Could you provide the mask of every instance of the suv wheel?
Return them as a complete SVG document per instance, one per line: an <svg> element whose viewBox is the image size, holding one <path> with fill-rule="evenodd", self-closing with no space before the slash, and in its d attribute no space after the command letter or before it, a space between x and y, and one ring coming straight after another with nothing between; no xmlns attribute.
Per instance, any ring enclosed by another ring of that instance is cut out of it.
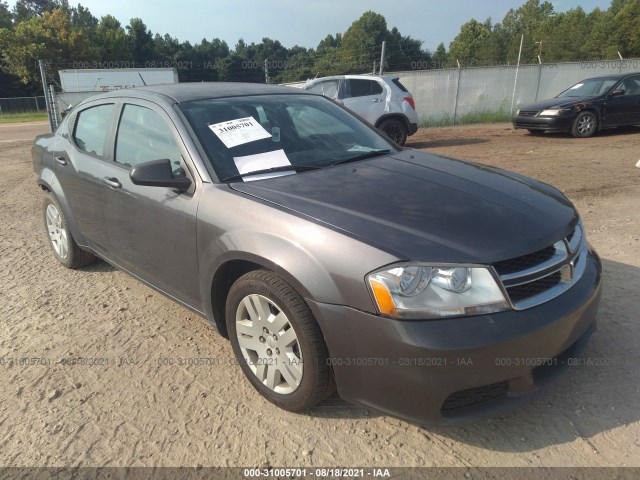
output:
<svg viewBox="0 0 640 480"><path fill-rule="evenodd" d="M328 362L328 354L323 336L310 309L300 295L288 284L274 273L260 270L245 274L236 281L229 291L226 306L226 319L228 332L234 353L246 377L258 392L277 406L290 411L301 411L312 407L328 396L335 388Z"/></svg>
<svg viewBox="0 0 640 480"><path fill-rule="evenodd" d="M385 135L395 142L400 145L404 145L406 141L408 134L407 128L405 124L401 120L394 118L390 118L382 121L378 127Z"/></svg>

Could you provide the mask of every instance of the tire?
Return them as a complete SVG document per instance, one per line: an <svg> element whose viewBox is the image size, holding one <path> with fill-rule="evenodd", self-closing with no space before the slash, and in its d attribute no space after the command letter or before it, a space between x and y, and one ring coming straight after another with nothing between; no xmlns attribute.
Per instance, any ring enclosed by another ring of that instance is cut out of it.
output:
<svg viewBox="0 0 640 480"><path fill-rule="evenodd" d="M226 304L226 320L229 337L235 355L245 375L257 391L271 402L283 409L295 412L306 410L316 405L334 391L335 387L331 371L328 365L328 352L320 329L308 306L302 298L289 284L272 272L260 270L246 273L234 283L229 292Z"/></svg>
<svg viewBox="0 0 640 480"><path fill-rule="evenodd" d="M400 145L404 145L406 141L408 135L408 131L406 125L401 120L394 118L390 118L384 120L379 124L378 129L382 131L386 136Z"/></svg>
<svg viewBox="0 0 640 480"><path fill-rule="evenodd" d="M530 133L529 134L536 136L541 136L546 132L543 130L528 129L526 130Z"/></svg>
<svg viewBox="0 0 640 480"><path fill-rule="evenodd" d="M584 138L592 136L595 132L597 128L597 119L594 113L589 111L583 111L578 114L574 120L572 124L570 132L573 137Z"/></svg>
<svg viewBox="0 0 640 480"><path fill-rule="evenodd" d="M49 244L56 258L65 268L74 269L90 264L97 258L89 252L82 250L75 241L68 227L68 224L64 213L58 202L53 194L47 193L43 203L43 215L45 230Z"/></svg>

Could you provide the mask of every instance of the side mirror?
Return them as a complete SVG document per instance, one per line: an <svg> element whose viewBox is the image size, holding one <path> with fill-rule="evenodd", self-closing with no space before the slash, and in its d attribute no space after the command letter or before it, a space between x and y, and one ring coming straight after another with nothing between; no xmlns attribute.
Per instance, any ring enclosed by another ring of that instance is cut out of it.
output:
<svg viewBox="0 0 640 480"><path fill-rule="evenodd" d="M613 90L610 94L611 97L614 97L624 95L625 91L620 89L615 89L617 90Z"/></svg>
<svg viewBox="0 0 640 480"><path fill-rule="evenodd" d="M190 179L186 177L174 177L170 160L166 159L160 159L143 163L134 167L130 173L131 182L137 185L174 188L180 190L187 190L192 183Z"/></svg>

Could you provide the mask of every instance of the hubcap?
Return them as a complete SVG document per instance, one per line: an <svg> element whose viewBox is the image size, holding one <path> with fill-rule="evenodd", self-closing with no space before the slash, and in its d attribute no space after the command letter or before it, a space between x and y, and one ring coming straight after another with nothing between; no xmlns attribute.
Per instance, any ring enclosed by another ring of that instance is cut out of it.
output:
<svg viewBox="0 0 640 480"><path fill-rule="evenodd" d="M595 125L593 118L587 115L579 119L577 129L579 133L584 135L590 133L594 129Z"/></svg>
<svg viewBox="0 0 640 480"><path fill-rule="evenodd" d="M303 371L302 354L297 336L285 313L271 300L258 294L252 294L243 298L236 311L236 334L243 357L250 369L260 382L272 391L283 394L293 393L299 386L302 379Z"/></svg>
<svg viewBox="0 0 640 480"><path fill-rule="evenodd" d="M62 218L56 207L52 204L48 204L46 211L46 222L48 234L52 245L57 255L62 259L66 259L68 254L68 235L66 230L62 224Z"/></svg>

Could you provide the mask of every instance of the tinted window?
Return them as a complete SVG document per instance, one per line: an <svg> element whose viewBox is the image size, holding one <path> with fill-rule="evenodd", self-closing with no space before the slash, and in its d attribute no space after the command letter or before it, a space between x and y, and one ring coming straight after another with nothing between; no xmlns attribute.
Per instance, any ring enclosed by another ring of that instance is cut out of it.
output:
<svg viewBox="0 0 640 480"><path fill-rule="evenodd" d="M619 88L623 90L625 95L635 95L640 94L640 76L635 77L629 77L623 81Z"/></svg>
<svg viewBox="0 0 640 480"><path fill-rule="evenodd" d="M350 79L350 96L353 97L365 96L383 94L383 88L377 81L360 79Z"/></svg>
<svg viewBox="0 0 640 480"><path fill-rule="evenodd" d="M127 104L123 110L120 121L117 135L115 160L123 164L133 166L152 160L169 159L174 164L179 164L181 155L173 136L172 131L166 121L157 113L153 110L135 105Z"/></svg>
<svg viewBox="0 0 640 480"><path fill-rule="evenodd" d="M104 151L105 141L109 131L111 115L113 110L114 105L108 104L89 108L80 112L77 117L74 138L76 145L83 151L100 156L104 156Z"/></svg>

